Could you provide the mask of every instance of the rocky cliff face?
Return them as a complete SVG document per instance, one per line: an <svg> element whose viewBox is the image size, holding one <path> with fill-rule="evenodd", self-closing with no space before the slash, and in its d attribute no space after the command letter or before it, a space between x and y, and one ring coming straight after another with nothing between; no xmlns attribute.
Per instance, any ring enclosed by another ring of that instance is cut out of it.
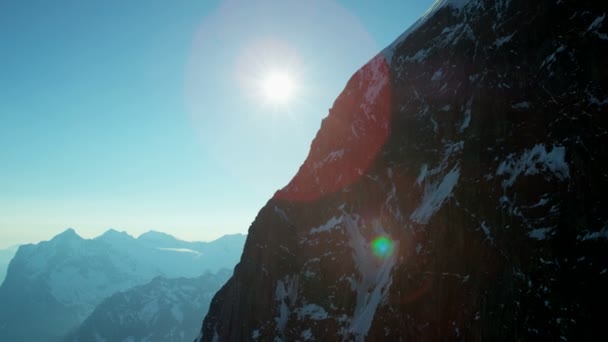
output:
<svg viewBox="0 0 608 342"><path fill-rule="evenodd" d="M336 101L311 146L310 154L292 181L266 204L251 226L243 254L232 278L215 296L199 337L201 341L282 340L538 340L585 340L606 338L602 313L608 302L608 198L608 173L603 165L608 155L608 8L604 1L440 0L408 31L354 75Z"/></svg>

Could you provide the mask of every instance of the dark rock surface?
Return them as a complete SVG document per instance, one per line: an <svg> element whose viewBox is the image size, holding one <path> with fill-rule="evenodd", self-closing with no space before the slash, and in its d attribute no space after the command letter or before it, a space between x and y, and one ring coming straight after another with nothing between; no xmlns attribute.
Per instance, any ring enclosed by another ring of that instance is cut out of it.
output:
<svg viewBox="0 0 608 342"><path fill-rule="evenodd" d="M294 179L262 208L249 230L245 250L232 278L216 295L202 327L201 341L288 340L472 340L477 341L554 340L605 340L608 336L603 313L608 303L608 171L604 165L608 155L608 5L603 1L441 0L407 32L354 75L336 101L313 142L310 153ZM381 236L383 245L373 242Z"/></svg>

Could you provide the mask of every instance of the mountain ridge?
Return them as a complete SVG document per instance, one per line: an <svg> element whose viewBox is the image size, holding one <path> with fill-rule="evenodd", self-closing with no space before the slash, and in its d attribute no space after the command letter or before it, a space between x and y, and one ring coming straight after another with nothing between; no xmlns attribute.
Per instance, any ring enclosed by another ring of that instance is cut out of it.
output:
<svg viewBox="0 0 608 342"><path fill-rule="evenodd" d="M213 294L224 284L231 274L231 270L223 269L215 273L208 272L196 278L186 278L182 277L169 279L159 276L152 279L149 283L116 293L102 301L78 329L69 336L65 341L91 341L95 340L118 341L123 340L170 341L192 341L197 334L200 320L206 313Z"/></svg>
<svg viewBox="0 0 608 342"><path fill-rule="evenodd" d="M159 242L138 240L124 232L110 230L94 239L83 239L72 229L68 229L48 241L20 246L9 265L6 278L0 287L0 340L15 340L36 339L48 341L60 341L66 333L79 325L103 299L117 292L147 283L157 276L174 277L197 277L207 270L216 271L222 268L232 268L239 258L245 236L233 238L230 243L209 243L187 242L174 239ZM37 321L36 330L30 327L28 320Z"/></svg>
<svg viewBox="0 0 608 342"><path fill-rule="evenodd" d="M262 208L250 228L242 258L231 279L215 296L201 329L200 341L235 340L317 340L330 335L343 340L380 341L389 339L446 340L595 339L606 336L599 316L608 300L604 290L608 285L605 230L608 181L600 161L608 157L607 92L608 68L601 58L608 52L604 4L600 1L587 2L502 0L472 1L438 1L423 19L353 75L335 102L312 143L309 154L293 179Z"/></svg>

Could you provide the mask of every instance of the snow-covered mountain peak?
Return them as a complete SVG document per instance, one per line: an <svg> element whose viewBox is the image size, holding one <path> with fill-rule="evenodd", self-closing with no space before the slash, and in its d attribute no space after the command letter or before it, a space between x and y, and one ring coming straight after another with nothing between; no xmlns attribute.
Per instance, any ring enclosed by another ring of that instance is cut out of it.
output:
<svg viewBox="0 0 608 342"><path fill-rule="evenodd" d="M6 278L0 289L0 340L36 340L38 335L47 342L49 335L64 333L81 323L103 299L117 292L127 290L135 286L142 285L159 276L168 278L185 277L197 277L206 271L214 272L222 268L232 268L239 259L245 239L234 240L228 249L225 244L180 241L167 234L157 233L148 236L162 237L163 241L151 243L145 239L136 239L126 233L111 229L95 239L82 239L72 228L47 241L21 246L10 264ZM38 321L37 336L32 334L23 323L23 316ZM47 318L54 317L56 322ZM48 324L39 323L48 320Z"/></svg>
<svg viewBox="0 0 608 342"><path fill-rule="evenodd" d="M129 240L133 240L134 238L125 231L119 231L115 229L111 228L96 238L94 239L103 240L112 240L116 239L125 240L123 239Z"/></svg>
<svg viewBox="0 0 608 342"><path fill-rule="evenodd" d="M174 237L168 234L162 232L151 230L149 231L144 233L140 235L137 239L143 241L158 243L173 243L178 240Z"/></svg>

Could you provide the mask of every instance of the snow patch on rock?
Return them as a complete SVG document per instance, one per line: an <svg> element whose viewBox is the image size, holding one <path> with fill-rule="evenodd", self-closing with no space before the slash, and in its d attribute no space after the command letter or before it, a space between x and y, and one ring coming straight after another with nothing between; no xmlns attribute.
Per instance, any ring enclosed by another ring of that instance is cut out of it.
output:
<svg viewBox="0 0 608 342"><path fill-rule="evenodd" d="M586 32L590 32L594 34L599 38L603 40L608 40L608 34L602 33L597 30L601 27L606 16L605 12L603 15L597 17L591 24L588 28Z"/></svg>
<svg viewBox="0 0 608 342"><path fill-rule="evenodd" d="M440 182L431 183L426 185L421 204L413 212L410 217L414 222L424 224L428 223L433 214L438 211L444 202L450 197L452 192L458 181L460 174L460 169L456 165L451 171L446 174Z"/></svg>
<svg viewBox="0 0 608 342"><path fill-rule="evenodd" d="M302 330L301 337L305 340L303 341L308 341L312 339L313 339L313 337L311 329L307 329L303 331Z"/></svg>
<svg viewBox="0 0 608 342"><path fill-rule="evenodd" d="M442 79L443 75L443 71L442 69L438 69L433 75L431 78L431 81L437 81Z"/></svg>
<svg viewBox="0 0 608 342"><path fill-rule="evenodd" d="M471 119L471 115L472 111L471 110L472 102L473 98L470 98L466 105L464 109L464 117L461 125L459 129L459 133L463 133L465 129L469 127Z"/></svg>
<svg viewBox="0 0 608 342"><path fill-rule="evenodd" d="M324 308L318 305L314 304L308 304L296 310L296 314L298 315L298 319L301 319L305 317L308 317L313 320L322 320L328 318L328 314Z"/></svg>
<svg viewBox="0 0 608 342"><path fill-rule="evenodd" d="M367 334L370 328L377 309L386 296L392 283L391 272L397 260L396 253L383 260L376 258L369 247L370 242L360 233L360 221L359 216L343 215L343 223L349 234L349 244L353 251L353 260L359 274L357 278L352 280L351 286L356 293L356 303L354 312L348 328L348 333L353 334L356 341L364 341ZM377 235L388 236L378 221L372 221L372 227ZM398 250L399 245L399 241L393 241L394 246L394 250Z"/></svg>
<svg viewBox="0 0 608 342"><path fill-rule="evenodd" d="M579 235L576 239L580 241L595 240L604 239L608 239L608 225L607 225L599 231L586 233L585 235Z"/></svg>
<svg viewBox="0 0 608 342"><path fill-rule="evenodd" d="M410 216L410 220L416 223L425 224L429 221L433 214L438 211L445 201L451 196L452 192L458 181L460 174L460 169L457 163L446 173L444 173L453 162L453 157L461 153L464 148L464 141L459 141L455 142L448 142L444 143L444 149L441 161L436 167L429 169L428 164L423 164L415 183L420 186L425 182L424 192L419 206L414 210Z"/></svg>
<svg viewBox="0 0 608 342"><path fill-rule="evenodd" d="M487 239L491 242L495 241L494 240L492 236L490 227L484 220L481 224L481 228L485 235Z"/></svg>
<svg viewBox="0 0 608 342"><path fill-rule="evenodd" d="M416 184L420 186L427 176L429 172L428 166L427 164L423 164L421 167L419 175L416 180Z"/></svg>
<svg viewBox="0 0 608 342"><path fill-rule="evenodd" d="M355 308L352 317L344 320L349 325L341 330L344 339L349 340L364 341L369 330L378 307L385 299L392 282L391 273L397 259L397 252L384 259L378 258L373 253L370 247L371 241L361 234L362 221L359 216L343 212L342 216L330 218L325 224L313 229L315 232L328 231L337 227L341 227L345 229L349 237L348 243L352 250L352 257L357 273L355 277L350 278L351 286L356 296ZM278 330L284 329L286 318L289 314L288 302L294 303L294 296L289 294L294 285L286 285L286 282L279 281L277 285L276 297L280 304L280 316L276 319ZM325 309L315 304L308 304L296 310L299 318L308 317L314 320L327 319L328 315ZM389 236L379 222L376 220L371 222L371 226L374 236ZM392 241L394 250L398 250L399 241Z"/></svg>
<svg viewBox="0 0 608 342"><path fill-rule="evenodd" d="M541 68L545 67L545 65L548 69L552 64L552 63L556 61L557 57L556 58L557 54L558 54L564 51L565 51L566 47L564 45L560 45L556 50L545 58L540 67Z"/></svg>
<svg viewBox="0 0 608 342"><path fill-rule="evenodd" d="M523 101L516 103L511 106L514 109L520 110L523 109L529 109L531 104L530 103L529 101Z"/></svg>
<svg viewBox="0 0 608 342"><path fill-rule="evenodd" d="M339 159L343 157L344 153L344 149L340 149L340 150L330 152L327 156L320 161L314 164L314 168L317 168L322 165Z"/></svg>
<svg viewBox="0 0 608 342"><path fill-rule="evenodd" d="M382 56L378 56L369 62L369 68L365 68L361 70L368 70L371 74L364 78L370 80L364 95L364 100L361 104L361 108L367 117L374 116L373 109L373 105L384 87L389 83L389 78L387 65L385 60Z"/></svg>
<svg viewBox="0 0 608 342"><path fill-rule="evenodd" d="M536 228L527 233L529 237L538 240L545 240L550 233L552 232L553 228Z"/></svg>
<svg viewBox="0 0 608 342"><path fill-rule="evenodd" d="M526 150L518 156L511 154L503 161L499 165L496 172L496 176L508 176L507 179L503 180L502 184L505 189L512 186L520 175L530 176L538 174L542 172L550 175L562 181L570 177L569 167L565 159L566 149L562 146L555 146L548 152L543 144L537 144L531 150Z"/></svg>
<svg viewBox="0 0 608 342"><path fill-rule="evenodd" d="M506 43L509 42L514 35L514 33L511 34L497 38L494 44L497 48L499 48Z"/></svg>
<svg viewBox="0 0 608 342"><path fill-rule="evenodd" d="M311 229L310 232L312 234L320 233L321 232L325 232L329 231L333 229L342 221L342 217L332 217L325 223L317 227Z"/></svg>
<svg viewBox="0 0 608 342"><path fill-rule="evenodd" d="M280 335L283 335L287 322L291 313L290 307L293 307L297 299L298 277L296 276L292 277L286 276L283 281L278 279L275 292L275 298L279 303L279 315L275 319L277 331Z"/></svg>

